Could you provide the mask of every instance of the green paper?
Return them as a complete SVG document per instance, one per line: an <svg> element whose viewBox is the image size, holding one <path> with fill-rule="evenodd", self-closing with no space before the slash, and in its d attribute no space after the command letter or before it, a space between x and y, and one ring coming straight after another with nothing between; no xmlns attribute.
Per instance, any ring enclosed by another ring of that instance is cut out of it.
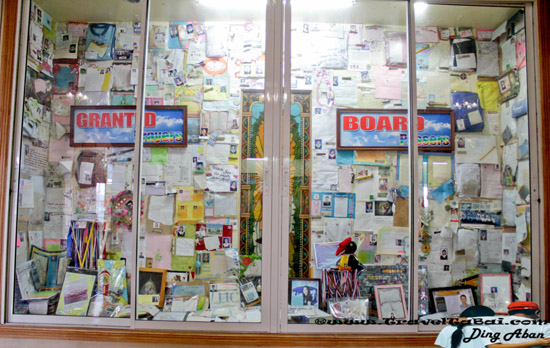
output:
<svg viewBox="0 0 550 348"><path fill-rule="evenodd" d="M174 256L173 254L172 258L171 269L172 271L176 271L195 272L195 263L196 261L194 256Z"/></svg>
<svg viewBox="0 0 550 348"><path fill-rule="evenodd" d="M167 160L167 148L165 147L153 147L151 153L151 164L166 164Z"/></svg>
<svg viewBox="0 0 550 348"><path fill-rule="evenodd" d="M47 244L46 250L49 251L60 251L61 249L60 245L56 244L49 244L48 246Z"/></svg>

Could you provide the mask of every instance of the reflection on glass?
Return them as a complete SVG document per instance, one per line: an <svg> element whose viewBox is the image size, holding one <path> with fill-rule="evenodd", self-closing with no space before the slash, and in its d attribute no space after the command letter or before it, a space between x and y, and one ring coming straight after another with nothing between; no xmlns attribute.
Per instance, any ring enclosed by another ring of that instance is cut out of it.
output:
<svg viewBox="0 0 550 348"><path fill-rule="evenodd" d="M301 9L302 1L293 1L291 98L290 105L290 177L289 300L288 314L290 323L308 323L320 318L363 320L381 320L408 317L406 299L408 295L408 246L410 242L408 223L408 198L409 194L407 108L408 102L407 73L406 4L358 1L354 4L345 2L333 3L330 10L316 4L306 9ZM394 13L393 19L383 20L382 13ZM382 285L392 285L392 291L385 291Z"/></svg>
<svg viewBox="0 0 550 348"><path fill-rule="evenodd" d="M125 262L132 257L132 194L134 111L132 107L119 106L134 104L134 88L137 81L131 71L138 53L140 5L124 4L97 20L88 22L82 8L72 12L70 3L57 7L45 2L32 2L30 12L29 33L21 139L15 268L14 314L29 314L101 317L129 317L131 299L127 280L134 272L134 266ZM90 17L96 8L89 6Z"/></svg>
<svg viewBox="0 0 550 348"><path fill-rule="evenodd" d="M149 42L145 94L145 134L163 134L162 139L146 140L142 158L142 214L138 253L139 277L138 311L142 320L261 322L262 207L263 181L265 34L265 4L257 8L220 12L220 8L210 6L216 1L173 1L154 4L152 8ZM164 135L172 131L182 133L183 143ZM161 125L173 127L164 132L157 130ZM156 120L147 125L147 113Z"/></svg>
<svg viewBox="0 0 550 348"><path fill-rule="evenodd" d="M421 181L422 202L419 247L419 284L418 315L455 316L474 304L483 304L499 312L506 312L506 306L515 300L529 300L531 296L529 154L524 16L521 9L429 5L416 14L416 66L419 109L452 111L455 121L448 124L454 134L454 141L450 149L443 152L421 152L419 162L424 171ZM434 128L435 124L424 121L424 126ZM484 277L486 273L496 274L496 277ZM449 13L453 12L453 18L440 15ZM419 111L419 124L423 115L423 111Z"/></svg>

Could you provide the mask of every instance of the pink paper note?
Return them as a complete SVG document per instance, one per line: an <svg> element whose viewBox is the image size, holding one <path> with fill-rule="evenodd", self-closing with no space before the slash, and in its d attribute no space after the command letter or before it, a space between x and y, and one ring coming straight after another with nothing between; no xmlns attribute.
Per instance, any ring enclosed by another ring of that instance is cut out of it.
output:
<svg viewBox="0 0 550 348"><path fill-rule="evenodd" d="M382 66L378 66L375 71L376 77L375 98L380 99L401 99L401 89L402 69L392 69Z"/></svg>
<svg viewBox="0 0 550 348"><path fill-rule="evenodd" d="M153 233L148 233L146 240L146 247L145 256L153 258L153 268L171 269L171 261L172 235L157 234Z"/></svg>

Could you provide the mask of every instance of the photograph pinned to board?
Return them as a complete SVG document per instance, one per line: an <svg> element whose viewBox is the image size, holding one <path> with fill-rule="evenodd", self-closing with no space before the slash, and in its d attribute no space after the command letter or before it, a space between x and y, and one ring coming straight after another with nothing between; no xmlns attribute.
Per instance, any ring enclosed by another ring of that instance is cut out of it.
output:
<svg viewBox="0 0 550 348"><path fill-rule="evenodd" d="M393 203L389 201L375 201L374 212L375 216L393 216Z"/></svg>
<svg viewBox="0 0 550 348"><path fill-rule="evenodd" d="M460 220L461 226L489 225L496 226L501 226L502 214L502 201L498 199L494 200L464 200L460 202Z"/></svg>

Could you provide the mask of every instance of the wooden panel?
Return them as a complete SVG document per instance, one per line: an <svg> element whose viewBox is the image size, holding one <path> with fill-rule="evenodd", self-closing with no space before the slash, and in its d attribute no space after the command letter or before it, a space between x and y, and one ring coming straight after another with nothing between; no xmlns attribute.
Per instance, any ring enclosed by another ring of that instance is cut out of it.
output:
<svg viewBox="0 0 550 348"><path fill-rule="evenodd" d="M391 340L388 339L389 334L383 335L354 335L316 334L302 335L249 333L251 334L224 333L161 331L131 330L118 330L67 328L42 328L19 326L0 326L0 337L14 337L30 339L56 339L113 342L165 343L174 344L182 344L196 346L213 346L236 345L257 347L262 346L295 347L298 341L300 346L309 347L416 347L434 346L436 334L425 334L391 335ZM63 332L61 337L59 331Z"/></svg>
<svg viewBox="0 0 550 348"><path fill-rule="evenodd" d="M3 217L6 210L5 202L5 198L8 193L5 183L9 176L8 167L8 162L10 158L8 143L11 118L12 92L14 73L14 67L16 63L15 53L16 49L15 41L16 37L18 1L11 0L7 0L0 3L3 3L3 7L0 33L1 33L0 83L0 139L3 139L0 148L0 216ZM4 277L4 273L5 265L2 263L4 251L0 246L0 278ZM7 222L2 218L0 218L0 241L2 241ZM4 303L0 303L0 313L4 305Z"/></svg>
<svg viewBox="0 0 550 348"><path fill-rule="evenodd" d="M542 229L543 233L542 239L545 252L541 263L546 265L545 271L544 288L544 292L541 296L546 296L545 308L542 309L547 320L550 316L550 302L548 298L550 291L550 266L550 256L548 252L550 249L550 217L550 185L550 139L548 135L550 131L550 66L548 63L548 58L550 54L550 22L548 19L550 15L550 3L547 1L537 1L539 26L538 31L540 47L539 65L539 75L541 91L541 110L540 108L541 129L540 133L544 135L540 140L542 145L542 166L543 178L542 182L544 209L541 215L546 217L544 225Z"/></svg>

